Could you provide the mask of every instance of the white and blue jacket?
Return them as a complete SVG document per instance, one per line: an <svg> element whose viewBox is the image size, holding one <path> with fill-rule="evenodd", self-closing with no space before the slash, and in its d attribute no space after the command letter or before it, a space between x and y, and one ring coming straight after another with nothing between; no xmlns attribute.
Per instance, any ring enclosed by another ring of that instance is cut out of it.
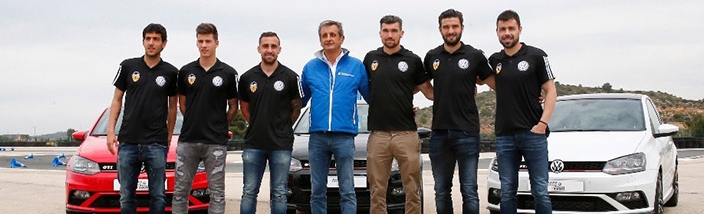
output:
<svg viewBox="0 0 704 214"><path fill-rule="evenodd" d="M315 58L306 63L302 71L301 82L302 89L304 93L303 100L304 106L311 99L310 110L310 132L340 132L358 135L357 96L359 92L368 103L369 97L369 83L365 68L363 64L359 59L349 56L349 51L343 48L342 53L338 58L334 64L330 64L323 55L322 50L315 53Z"/></svg>

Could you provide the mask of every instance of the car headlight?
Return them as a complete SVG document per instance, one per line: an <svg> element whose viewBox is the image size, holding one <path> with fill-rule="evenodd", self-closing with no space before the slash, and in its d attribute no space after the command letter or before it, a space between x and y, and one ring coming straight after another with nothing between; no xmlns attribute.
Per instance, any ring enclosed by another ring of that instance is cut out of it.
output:
<svg viewBox="0 0 704 214"><path fill-rule="evenodd" d="M69 163L71 166L70 168L72 172L82 174L91 175L99 173L100 171L99 165L95 162L77 155L75 155L70 159Z"/></svg>
<svg viewBox="0 0 704 214"><path fill-rule="evenodd" d="M303 169L301 162L297 159L295 158L291 158L290 166L289 171L291 172L295 172Z"/></svg>
<svg viewBox="0 0 704 214"><path fill-rule="evenodd" d="M398 162L394 157L393 159L390 170L390 171L394 172L392 171L400 171Z"/></svg>
<svg viewBox="0 0 704 214"><path fill-rule="evenodd" d="M197 168L197 172L204 172L205 170L205 166L203 161L200 161L200 162Z"/></svg>
<svg viewBox="0 0 704 214"><path fill-rule="evenodd" d="M645 171L646 167L646 155L643 153L636 153L617 158L606 162L606 163L602 171L607 174L614 175L633 173Z"/></svg>

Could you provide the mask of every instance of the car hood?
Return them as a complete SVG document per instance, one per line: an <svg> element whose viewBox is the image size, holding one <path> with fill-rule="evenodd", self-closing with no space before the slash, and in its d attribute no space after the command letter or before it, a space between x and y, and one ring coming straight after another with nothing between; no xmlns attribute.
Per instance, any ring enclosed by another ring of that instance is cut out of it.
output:
<svg viewBox="0 0 704 214"><path fill-rule="evenodd" d="M109 152L106 145L106 140L107 140L105 136L86 136L86 139L82 142L75 154L98 163L116 163L117 154L114 155ZM175 155L176 144L178 140L178 136L173 136L171 146L169 146L169 152L167 156L167 162L175 162Z"/></svg>
<svg viewBox="0 0 704 214"><path fill-rule="evenodd" d="M634 153L643 139L647 135L647 131L611 132L597 132L587 131L579 132L575 131L573 132L555 132L551 133L548 139L549 160L560 159L564 161L607 161L615 158Z"/></svg>
<svg viewBox="0 0 704 214"><path fill-rule="evenodd" d="M292 157L301 160L308 160L308 152L309 134L299 134L301 135L296 135L294 140L292 153ZM354 160L366 160L367 154L367 146L368 134L360 134L355 137L355 151Z"/></svg>

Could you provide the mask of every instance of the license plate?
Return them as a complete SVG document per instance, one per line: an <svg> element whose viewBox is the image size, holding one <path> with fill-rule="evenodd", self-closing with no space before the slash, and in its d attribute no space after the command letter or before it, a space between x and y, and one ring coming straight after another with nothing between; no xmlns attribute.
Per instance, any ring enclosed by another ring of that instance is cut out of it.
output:
<svg viewBox="0 0 704 214"><path fill-rule="evenodd" d="M136 192L137 191L149 191L148 180L149 179L138 179ZM118 180L119 179L114 179L113 183L113 187L114 191L120 191L120 188L121 186ZM167 180L165 180L164 183L165 190L166 190L168 186L167 184Z"/></svg>
<svg viewBox="0 0 704 214"><path fill-rule="evenodd" d="M366 176L355 176L353 177L354 183L354 187L357 188L366 188L367 186L367 180ZM337 176L328 176L328 180L327 184L328 188L339 188L339 181Z"/></svg>
<svg viewBox="0 0 704 214"><path fill-rule="evenodd" d="M584 186L583 181L573 180L556 180L552 181L549 181L548 186L548 191L553 192L580 192L584 191Z"/></svg>

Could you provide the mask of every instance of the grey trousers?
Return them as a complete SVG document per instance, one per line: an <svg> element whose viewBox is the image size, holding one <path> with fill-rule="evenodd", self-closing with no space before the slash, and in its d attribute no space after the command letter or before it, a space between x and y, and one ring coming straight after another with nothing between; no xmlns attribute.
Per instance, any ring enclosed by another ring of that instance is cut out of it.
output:
<svg viewBox="0 0 704 214"><path fill-rule="evenodd" d="M188 213L189 197L193 179L196 173L200 161L203 161L205 166L205 172L207 172L208 185L208 189L210 193L210 199L208 212L211 214L221 214L225 212L225 167L227 152L225 145L221 145L197 143L179 142L176 150L177 158L176 162L174 191L172 203L172 213L177 214L184 214Z"/></svg>

